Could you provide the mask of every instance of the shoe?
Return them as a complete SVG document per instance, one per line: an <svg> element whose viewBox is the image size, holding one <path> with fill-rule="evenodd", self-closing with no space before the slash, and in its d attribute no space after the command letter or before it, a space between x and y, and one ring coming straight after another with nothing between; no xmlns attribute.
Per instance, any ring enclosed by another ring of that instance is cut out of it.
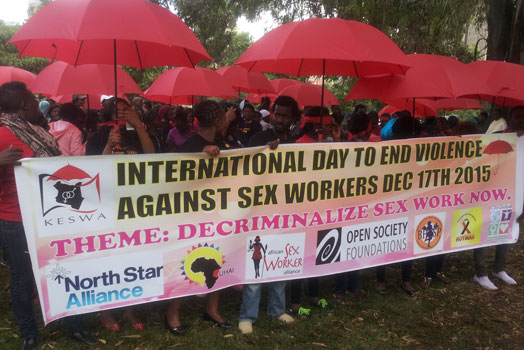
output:
<svg viewBox="0 0 524 350"><path fill-rule="evenodd" d="M410 282L401 282L400 286L403 291L410 296L412 296L416 294L416 290L413 287Z"/></svg>
<svg viewBox="0 0 524 350"><path fill-rule="evenodd" d="M99 343L98 339L93 336L88 332L82 329L80 330L72 333L73 338L77 340L82 343L90 346L99 344Z"/></svg>
<svg viewBox="0 0 524 350"><path fill-rule="evenodd" d="M497 290L498 288L491 282L487 276L482 276L478 277L476 274L473 279L476 282L482 287L485 289L492 290Z"/></svg>
<svg viewBox="0 0 524 350"><path fill-rule="evenodd" d="M378 293L382 295L387 295L388 293L388 289L387 291L386 284L383 282L376 282L376 284L375 288Z"/></svg>
<svg viewBox="0 0 524 350"><path fill-rule="evenodd" d="M252 323L248 321L240 321L238 327L241 332L241 334L249 334L253 332L253 330Z"/></svg>
<svg viewBox="0 0 524 350"><path fill-rule="evenodd" d="M215 326L219 326L221 328L225 329L229 329L233 327L232 324L231 324L227 322L220 322L212 318L208 313L209 312L204 312L202 317L204 321L209 321L213 322Z"/></svg>
<svg viewBox="0 0 524 350"><path fill-rule="evenodd" d="M140 321L134 322L132 322L126 317L124 315L124 319L125 319L130 322L131 322L131 325L133 328L134 329L139 331L143 331L145 326L144 322Z"/></svg>
<svg viewBox="0 0 524 350"><path fill-rule="evenodd" d="M422 281L421 284L420 284L423 289L428 289L430 287L432 280L432 278L430 277L424 277L423 283Z"/></svg>
<svg viewBox="0 0 524 350"><path fill-rule="evenodd" d="M37 338L27 338L29 339L24 339L22 350L30 350L37 349L38 347Z"/></svg>
<svg viewBox="0 0 524 350"><path fill-rule="evenodd" d="M296 320L293 317L285 313L284 313L277 318L277 319L282 322L285 323L292 323Z"/></svg>
<svg viewBox="0 0 524 350"><path fill-rule="evenodd" d="M182 325L175 327L170 326L166 316L166 318L164 320L166 329L172 334L175 336L182 336L186 334L187 330L183 325Z"/></svg>
<svg viewBox="0 0 524 350"><path fill-rule="evenodd" d="M493 275L498 278L504 282L509 285L515 285L518 283L504 271L501 271L497 273L494 272Z"/></svg>
<svg viewBox="0 0 524 350"><path fill-rule="evenodd" d="M100 314L99 312L97 315L97 318L100 324L104 326L106 328L113 332L119 331L121 328L121 327L120 323L116 322L112 324L107 324L103 321L101 312Z"/></svg>
<svg viewBox="0 0 524 350"><path fill-rule="evenodd" d="M320 299L319 299L315 306L323 310L332 313L330 312L334 312L334 307L330 304L328 303L326 299L322 298Z"/></svg>
<svg viewBox="0 0 524 350"><path fill-rule="evenodd" d="M288 311L289 314L296 318L306 318L310 316L311 310L303 307L299 307L298 309L289 308Z"/></svg>
<svg viewBox="0 0 524 350"><path fill-rule="evenodd" d="M435 275L435 278L442 282L442 283L449 284L452 282L450 279L441 272L437 272Z"/></svg>

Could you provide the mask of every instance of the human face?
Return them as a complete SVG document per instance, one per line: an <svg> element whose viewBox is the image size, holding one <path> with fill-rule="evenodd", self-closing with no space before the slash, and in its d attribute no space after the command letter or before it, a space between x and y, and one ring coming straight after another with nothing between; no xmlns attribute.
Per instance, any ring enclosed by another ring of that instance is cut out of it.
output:
<svg viewBox="0 0 524 350"><path fill-rule="evenodd" d="M59 118L59 107L54 107L51 112L50 117L51 117L51 121L57 121Z"/></svg>
<svg viewBox="0 0 524 350"><path fill-rule="evenodd" d="M274 118L273 116L272 122L274 129L277 134L283 134L287 133L290 129L291 125L295 122L294 118L292 114L292 108L289 106L285 106L275 105Z"/></svg>
<svg viewBox="0 0 524 350"><path fill-rule="evenodd" d="M34 95L28 90L26 90L25 96L22 107L24 119L31 123L35 123L42 117L42 113L39 109L39 105Z"/></svg>
<svg viewBox="0 0 524 350"><path fill-rule="evenodd" d="M246 107L248 108L244 108L243 113L244 120L247 122L250 122L254 120L255 118L255 111L250 107Z"/></svg>

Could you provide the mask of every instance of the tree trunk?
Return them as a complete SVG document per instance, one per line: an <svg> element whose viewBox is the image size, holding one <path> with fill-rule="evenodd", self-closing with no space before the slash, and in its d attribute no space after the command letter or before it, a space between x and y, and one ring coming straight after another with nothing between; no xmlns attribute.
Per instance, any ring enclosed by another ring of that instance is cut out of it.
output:
<svg viewBox="0 0 524 350"><path fill-rule="evenodd" d="M513 15L514 9L513 0L486 0L486 5L488 28L487 60L505 60L509 58L509 53L511 45L512 25Z"/></svg>
<svg viewBox="0 0 524 350"><path fill-rule="evenodd" d="M512 25L512 33L511 44L509 54L509 61L514 63L518 63L524 65L524 0L517 0L516 2Z"/></svg>

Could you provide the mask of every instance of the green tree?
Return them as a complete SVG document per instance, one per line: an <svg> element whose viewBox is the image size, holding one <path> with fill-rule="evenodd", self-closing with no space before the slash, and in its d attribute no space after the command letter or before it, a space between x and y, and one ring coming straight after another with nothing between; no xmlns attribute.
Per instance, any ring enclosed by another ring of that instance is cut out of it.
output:
<svg viewBox="0 0 524 350"><path fill-rule="evenodd" d="M48 59L32 57L19 57L17 47L12 44L7 45L7 43L20 27L16 25L7 25L2 21L0 19L0 65L11 66L21 68L37 74L49 63Z"/></svg>
<svg viewBox="0 0 524 350"><path fill-rule="evenodd" d="M486 15L488 26L488 39L487 58L493 60L505 60L510 62L524 64L524 0L485 0L486 6Z"/></svg>

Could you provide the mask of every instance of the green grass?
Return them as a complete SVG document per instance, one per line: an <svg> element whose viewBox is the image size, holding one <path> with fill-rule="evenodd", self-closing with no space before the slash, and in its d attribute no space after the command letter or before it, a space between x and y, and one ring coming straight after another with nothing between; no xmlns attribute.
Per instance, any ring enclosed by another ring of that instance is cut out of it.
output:
<svg viewBox="0 0 524 350"><path fill-rule="evenodd" d="M381 349L476 349L480 350L507 349L524 349L524 245L521 241L510 248L507 271L521 284L513 287L502 286L497 279L492 279L500 288L495 292L485 291L472 282L473 268L472 251L447 255L443 271L454 281L447 286L435 280L430 290L422 290L415 296L409 297L399 288L400 272L398 267L389 268L387 272L389 294L385 297L374 291L374 269L363 270L360 275L361 291L358 296L353 296L351 305L337 305L334 314L324 313L315 310L310 319L301 319L290 325L283 325L265 315L265 295L262 300L259 320L255 323L253 335L242 336L236 328L242 293L231 289L223 291L221 298L221 313L234 324L235 328L225 332L200 319L205 307L205 299L197 297L187 298L182 307L182 321L191 328L185 337L173 337L163 328L163 313L167 304L163 302L138 307L138 315L146 321L146 330L142 332L135 331L125 322L120 332L111 332L99 326L94 315L87 315L85 319L86 327L105 343L90 349L129 349L133 350L162 349ZM20 349L21 342L11 309L8 290L8 271L2 267L0 274L0 321L0 349ZM59 321L43 327L39 309L35 308L40 324L39 349L78 349L89 348L79 344L64 333ZM335 303L332 294L334 283L330 276L321 279L321 292L331 303ZM412 277L414 283L421 281L425 264L421 260L415 262ZM493 249L489 249L488 262L493 262Z"/></svg>

